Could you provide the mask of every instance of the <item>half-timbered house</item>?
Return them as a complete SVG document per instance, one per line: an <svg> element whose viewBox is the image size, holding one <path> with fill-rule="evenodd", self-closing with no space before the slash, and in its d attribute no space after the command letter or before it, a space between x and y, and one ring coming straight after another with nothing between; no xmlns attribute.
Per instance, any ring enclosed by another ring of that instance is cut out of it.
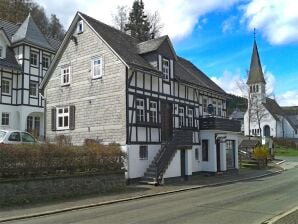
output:
<svg viewBox="0 0 298 224"><path fill-rule="evenodd" d="M58 135L70 135L74 144L83 144L85 139L94 139L104 143L117 142L128 155L127 164L127 179L138 179L142 177L146 180L159 181L163 178L180 177L188 177L197 172L215 172L238 168L237 135L240 130L240 123L226 119L226 93L188 60L182 58L177 55L168 36L142 42L124 33L98 21L78 11L41 85L46 98L47 124L47 137L52 138Z"/></svg>
<svg viewBox="0 0 298 224"><path fill-rule="evenodd" d="M0 19L0 107L0 113L1 119L0 128L5 128L24 130L32 132L35 130L35 134L43 136L44 130L44 105L42 97L39 93L39 86L48 68L58 46L59 42L52 39L48 40L41 32L30 15L29 15L22 24L18 25Z"/></svg>

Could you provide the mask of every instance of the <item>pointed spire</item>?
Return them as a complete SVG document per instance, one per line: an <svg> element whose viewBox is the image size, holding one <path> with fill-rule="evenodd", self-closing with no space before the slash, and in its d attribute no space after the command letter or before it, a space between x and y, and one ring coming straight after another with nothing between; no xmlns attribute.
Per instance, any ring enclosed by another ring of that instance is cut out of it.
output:
<svg viewBox="0 0 298 224"><path fill-rule="evenodd" d="M27 17L23 23L20 26L16 32L12 37L12 43L15 43L23 41L27 43L31 44L48 49L53 50L54 50L49 43L32 18L31 13L29 13Z"/></svg>
<svg viewBox="0 0 298 224"><path fill-rule="evenodd" d="M257 45L255 39L254 41L253 50L252 54L250 67L248 81L247 79L247 84L264 83L266 83L264 77L258 51Z"/></svg>

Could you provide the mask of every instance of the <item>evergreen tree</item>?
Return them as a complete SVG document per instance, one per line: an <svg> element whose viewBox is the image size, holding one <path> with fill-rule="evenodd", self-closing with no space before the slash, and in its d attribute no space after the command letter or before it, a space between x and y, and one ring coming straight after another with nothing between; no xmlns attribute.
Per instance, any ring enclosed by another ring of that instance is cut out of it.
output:
<svg viewBox="0 0 298 224"><path fill-rule="evenodd" d="M145 41L151 39L151 35L150 32L151 26L147 19L147 15L145 15L144 10L144 4L142 0L135 0L133 4L132 9L129 15L128 22L125 29L130 31L132 36L140 40L141 41Z"/></svg>

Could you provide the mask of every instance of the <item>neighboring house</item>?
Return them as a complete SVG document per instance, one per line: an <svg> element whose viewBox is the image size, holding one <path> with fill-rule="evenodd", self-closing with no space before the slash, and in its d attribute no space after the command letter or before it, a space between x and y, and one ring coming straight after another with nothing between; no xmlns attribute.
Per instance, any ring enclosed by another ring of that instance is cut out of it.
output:
<svg viewBox="0 0 298 224"><path fill-rule="evenodd" d="M279 106L277 102L273 99L266 97L266 84L263 73L256 42L254 41L253 51L251 61L250 69L247 84L249 87L249 92L250 100L248 100L249 104L248 109L245 114L244 123L245 135L264 136L268 137L291 138L298 138L298 120L297 113L290 112L283 108ZM251 107L251 114L249 117L249 111ZM255 119L258 115L261 119ZM259 126L259 121L260 123L260 129Z"/></svg>
<svg viewBox="0 0 298 224"><path fill-rule="evenodd" d="M46 98L47 124L47 138L52 139L59 135L71 136L72 144L83 144L85 139L95 139L104 143L117 142L128 155L127 164L127 179L138 179L145 176L147 181L173 177L187 177L196 172L215 172L238 168L238 139L237 135L240 130L239 122L226 119L226 93L190 62L177 55L168 36L142 42L118 30L100 22L78 11L41 85Z"/></svg>
<svg viewBox="0 0 298 224"><path fill-rule="evenodd" d="M236 120L241 122L241 132L244 133L244 116L245 112L242 111L238 108L236 108L229 116L230 119Z"/></svg>
<svg viewBox="0 0 298 224"><path fill-rule="evenodd" d="M0 19L0 106L0 113L1 119L0 128L26 130L31 132L34 130L37 135L44 136L44 114L43 101L42 97L39 93L39 86L49 66L58 46L58 42L54 40L48 40L40 31L30 15L29 15L21 25L17 25Z"/></svg>

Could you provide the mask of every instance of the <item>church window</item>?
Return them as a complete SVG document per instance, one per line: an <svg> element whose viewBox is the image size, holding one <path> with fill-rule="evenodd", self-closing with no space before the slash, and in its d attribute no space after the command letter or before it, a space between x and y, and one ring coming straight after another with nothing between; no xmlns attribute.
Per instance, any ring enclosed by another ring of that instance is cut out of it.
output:
<svg viewBox="0 0 298 224"><path fill-rule="evenodd" d="M253 86L253 92L255 92L255 86Z"/></svg>
<svg viewBox="0 0 298 224"><path fill-rule="evenodd" d="M256 92L259 92L259 87L260 86L256 85Z"/></svg>

